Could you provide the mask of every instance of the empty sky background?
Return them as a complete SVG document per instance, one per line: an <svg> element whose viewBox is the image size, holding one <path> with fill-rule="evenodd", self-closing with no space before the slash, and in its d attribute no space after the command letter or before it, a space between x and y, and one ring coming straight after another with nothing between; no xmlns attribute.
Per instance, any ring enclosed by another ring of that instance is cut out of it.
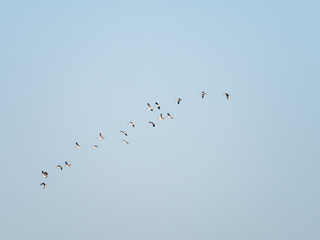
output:
<svg viewBox="0 0 320 240"><path fill-rule="evenodd" d="M320 239L319 108L319 41L320 3L315 1L169 1L2 1L0 5L0 52L1 158L0 239L72 239L157 240L194 239L213 240ZM170 113L175 119L158 122L159 111L146 111L146 102L162 104L161 113ZM129 145L121 143L120 129L127 132ZM70 162L72 167L61 171L54 166ZM84 147L80 151L74 148L76 140ZM47 179L41 178L41 169L50 174ZM100 131L106 138L103 142L96 139ZM208 93L203 101L198 93L203 90ZM43 180L48 184L45 191L39 186ZM224 91L231 93L229 102L223 95ZM176 96L183 99L179 107L175 102ZM153 121L158 125L153 129L147 121ZM126 125L130 120L136 124L136 128ZM90 149L93 144L100 145L99 149Z"/></svg>

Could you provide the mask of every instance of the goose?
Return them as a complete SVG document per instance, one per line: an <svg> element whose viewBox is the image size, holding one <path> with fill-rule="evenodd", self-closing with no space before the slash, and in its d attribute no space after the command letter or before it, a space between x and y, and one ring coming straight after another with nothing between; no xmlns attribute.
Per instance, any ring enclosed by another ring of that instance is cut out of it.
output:
<svg viewBox="0 0 320 240"><path fill-rule="evenodd" d="M43 181L40 185L41 186L43 186L43 191L45 189L46 185Z"/></svg>
<svg viewBox="0 0 320 240"><path fill-rule="evenodd" d="M228 93L224 93L221 95L225 95L228 101L229 97L229 94Z"/></svg>
<svg viewBox="0 0 320 240"><path fill-rule="evenodd" d="M177 104L181 104L179 103L183 100L181 98L177 98L177 100L176 98Z"/></svg>
<svg viewBox="0 0 320 240"><path fill-rule="evenodd" d="M201 94L202 100L206 94L203 90L200 94Z"/></svg>
<svg viewBox="0 0 320 240"><path fill-rule="evenodd" d="M149 125L150 123L154 128L155 126L155 124L153 122L149 121Z"/></svg>
<svg viewBox="0 0 320 240"><path fill-rule="evenodd" d="M68 164L66 160L65 162L65 165L63 166L70 167L71 167L71 164Z"/></svg>
<svg viewBox="0 0 320 240"><path fill-rule="evenodd" d="M149 103L147 103L147 106L149 106L145 109L152 111L153 111L153 110Z"/></svg>
<svg viewBox="0 0 320 240"><path fill-rule="evenodd" d="M135 127L134 123L132 122L130 122L127 124L133 127Z"/></svg>
<svg viewBox="0 0 320 240"><path fill-rule="evenodd" d="M129 144L126 140L122 140L122 144L123 143Z"/></svg>
<svg viewBox="0 0 320 240"><path fill-rule="evenodd" d="M167 116L169 119L173 119L173 117L168 113L167 112Z"/></svg>
<svg viewBox="0 0 320 240"><path fill-rule="evenodd" d="M79 149L83 148L76 142L75 144L76 144L75 148Z"/></svg>
<svg viewBox="0 0 320 240"><path fill-rule="evenodd" d="M155 103L155 107L157 107L160 111L160 106L156 101Z"/></svg>
<svg viewBox="0 0 320 240"><path fill-rule="evenodd" d="M93 145L92 148L94 148L94 149L99 147L97 146L99 145Z"/></svg>
<svg viewBox="0 0 320 240"><path fill-rule="evenodd" d="M58 169L63 170L62 166L60 165L58 165L57 168L60 168Z"/></svg>
<svg viewBox="0 0 320 240"><path fill-rule="evenodd" d="M126 136L128 136L127 133L123 132L125 131L120 131L120 134L122 134Z"/></svg>
<svg viewBox="0 0 320 240"><path fill-rule="evenodd" d="M98 135L97 139L102 140L106 137L103 137L101 133L99 133L99 137Z"/></svg>
<svg viewBox="0 0 320 240"><path fill-rule="evenodd" d="M158 120L165 120L165 117L164 119L161 112L159 119L158 117Z"/></svg>
<svg viewBox="0 0 320 240"><path fill-rule="evenodd" d="M43 171L42 172L42 177L47 178L48 177L48 173Z"/></svg>

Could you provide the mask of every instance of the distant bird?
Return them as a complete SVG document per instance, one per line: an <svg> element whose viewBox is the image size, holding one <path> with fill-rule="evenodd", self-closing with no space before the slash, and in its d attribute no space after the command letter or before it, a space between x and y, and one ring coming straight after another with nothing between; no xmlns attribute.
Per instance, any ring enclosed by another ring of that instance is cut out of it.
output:
<svg viewBox="0 0 320 240"><path fill-rule="evenodd" d="M155 107L157 107L160 111L160 106L156 101L155 103Z"/></svg>
<svg viewBox="0 0 320 240"><path fill-rule="evenodd" d="M177 98L177 100L176 98L177 104L181 104L179 103L183 100L181 98Z"/></svg>
<svg viewBox="0 0 320 240"><path fill-rule="evenodd" d="M122 144L123 143L129 144L126 140L122 140Z"/></svg>
<svg viewBox="0 0 320 240"><path fill-rule="evenodd" d="M224 93L221 95L225 95L228 101L229 97L229 94L228 93Z"/></svg>
<svg viewBox="0 0 320 240"><path fill-rule="evenodd" d="M48 177L48 173L43 171L42 172L42 177L47 178Z"/></svg>
<svg viewBox="0 0 320 240"><path fill-rule="evenodd" d="M127 124L133 127L135 127L134 123L132 122L130 122Z"/></svg>
<svg viewBox="0 0 320 240"><path fill-rule="evenodd" d="M58 165L57 168L60 168L58 169L63 170L62 166L60 165Z"/></svg>
<svg viewBox="0 0 320 240"><path fill-rule="evenodd" d="M71 164L68 164L66 160L65 162L65 165L63 166L70 167L71 167Z"/></svg>
<svg viewBox="0 0 320 240"><path fill-rule="evenodd" d="M47 185L43 182L39 185L43 187L43 191L44 190L46 186Z"/></svg>
<svg viewBox="0 0 320 240"><path fill-rule="evenodd" d="M128 136L127 133L123 132L125 131L120 131L120 134L122 134L126 136Z"/></svg>
<svg viewBox="0 0 320 240"><path fill-rule="evenodd" d="M104 138L100 132L99 135L97 138L98 139L103 140L105 137Z"/></svg>
<svg viewBox="0 0 320 240"><path fill-rule="evenodd" d="M149 125L150 123L154 128L155 126L155 124L153 122L149 121Z"/></svg>
<svg viewBox="0 0 320 240"><path fill-rule="evenodd" d="M173 119L173 117L168 113L167 112L167 116L169 119Z"/></svg>
<svg viewBox="0 0 320 240"><path fill-rule="evenodd" d="M98 148L98 145L93 145L92 148Z"/></svg>
<svg viewBox="0 0 320 240"><path fill-rule="evenodd" d="M202 100L206 94L203 90L200 94L201 94Z"/></svg>
<svg viewBox="0 0 320 240"><path fill-rule="evenodd" d="M153 111L153 110L149 103L147 103L147 106L149 106L145 109L152 111Z"/></svg>
<svg viewBox="0 0 320 240"><path fill-rule="evenodd" d="M165 117L164 119L161 112L160 117L160 118L157 119L159 120L165 120Z"/></svg>
<svg viewBox="0 0 320 240"><path fill-rule="evenodd" d="M79 149L83 148L76 142L75 144L76 144L75 148Z"/></svg>

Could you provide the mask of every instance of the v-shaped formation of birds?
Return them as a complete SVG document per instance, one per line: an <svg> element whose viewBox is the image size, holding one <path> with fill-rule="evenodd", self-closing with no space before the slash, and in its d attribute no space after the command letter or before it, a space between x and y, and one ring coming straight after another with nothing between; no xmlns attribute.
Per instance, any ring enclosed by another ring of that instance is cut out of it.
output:
<svg viewBox="0 0 320 240"><path fill-rule="evenodd" d="M168 114L164 117L162 113L160 113L158 120L163 121L161 120L165 120L165 117L166 117L169 119L173 119L172 115L168 113L166 113ZM42 171L42 177L44 178L48 178L48 172ZM152 111L154 110L148 102L147 105L146 109L150 111ZM160 110L161 108L160 104L157 102L156 101L154 107ZM204 99L206 94L203 90L202 92L198 93L200 94L202 99ZM75 142L76 146L74 147L77 149L82 149L82 148L78 142ZM104 138L100 132L97 138L99 140L103 140L105 137ZM43 189L43 191L46 187L46 183L44 182L43 181L40 185ZM182 100L179 96L178 98L174 99L176 100L177 104L180 104ZM149 120L149 124L153 127L157 126L156 125L154 122L150 121ZM62 171L64 169L63 168L60 164L55 167ZM224 93L221 95L225 95L226 99L229 100L229 95L228 93ZM71 163L70 165L66 160L64 166L67 167L71 167ZM121 134L125 136L128 136L128 134L121 130L120 133ZM135 127L135 125L133 122L129 122L128 125ZM128 144L130 143L125 140L123 138L122 143ZM93 145L92 148L94 149L98 148L98 145Z"/></svg>

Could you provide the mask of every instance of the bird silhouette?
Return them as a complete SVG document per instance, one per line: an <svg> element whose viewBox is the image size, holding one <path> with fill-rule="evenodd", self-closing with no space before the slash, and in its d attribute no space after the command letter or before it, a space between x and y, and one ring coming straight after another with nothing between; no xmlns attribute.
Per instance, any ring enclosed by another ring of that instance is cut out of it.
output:
<svg viewBox="0 0 320 240"><path fill-rule="evenodd" d="M43 191L44 190L46 186L47 185L43 182L39 185L43 187Z"/></svg>
<svg viewBox="0 0 320 240"><path fill-rule="evenodd" d="M153 108L149 105L151 104L147 103L147 108L145 109L152 111L153 111Z"/></svg>
<svg viewBox="0 0 320 240"><path fill-rule="evenodd" d="M154 128L155 126L155 124L153 122L149 121L149 125L150 123Z"/></svg>
<svg viewBox="0 0 320 240"><path fill-rule="evenodd" d="M105 137L104 138L100 132L99 135L97 138L98 139L103 140Z"/></svg>

